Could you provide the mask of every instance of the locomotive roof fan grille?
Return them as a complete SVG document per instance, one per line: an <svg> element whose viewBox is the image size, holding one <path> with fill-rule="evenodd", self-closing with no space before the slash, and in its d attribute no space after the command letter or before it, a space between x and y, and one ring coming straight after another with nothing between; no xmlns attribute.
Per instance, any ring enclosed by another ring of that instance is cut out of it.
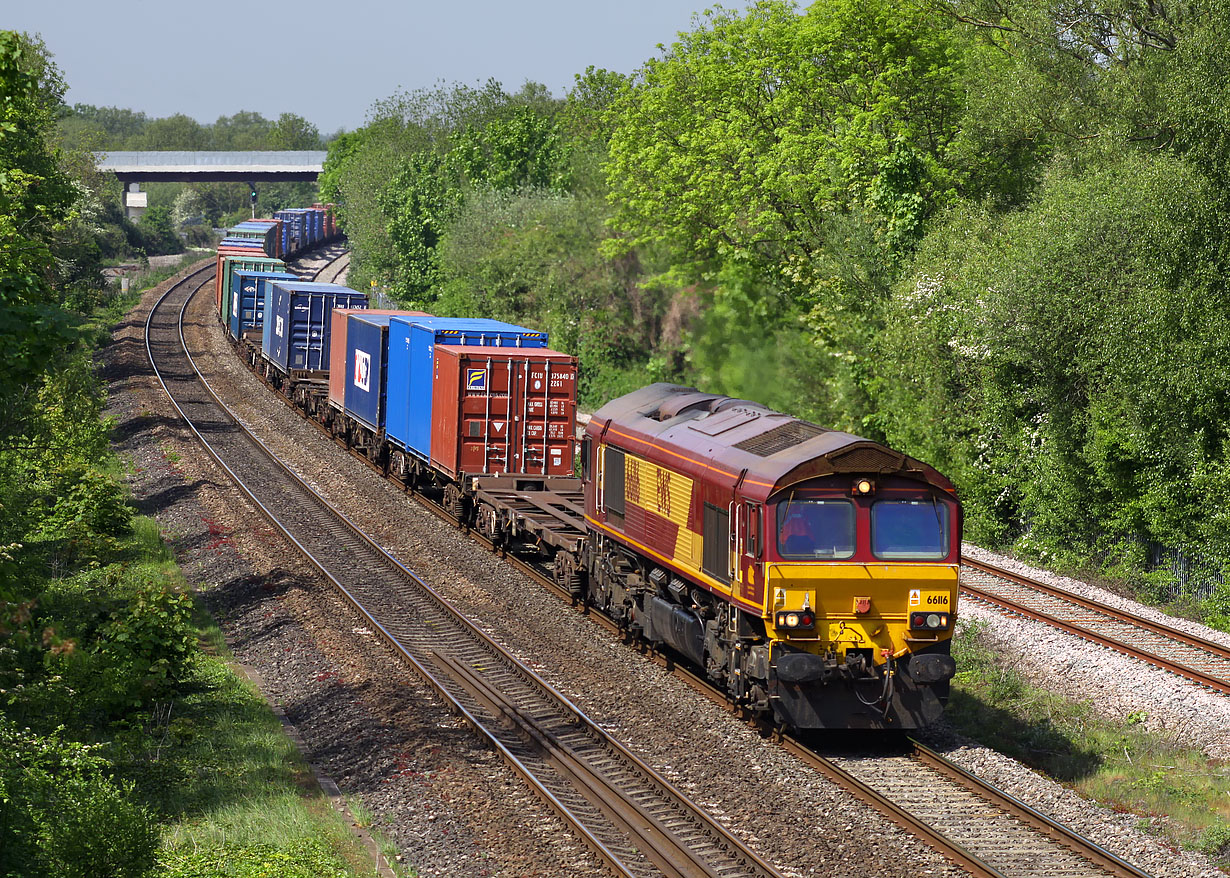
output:
<svg viewBox="0 0 1230 878"><path fill-rule="evenodd" d="M872 446L861 446L829 457L835 472L888 472L901 470L904 461L904 455L896 454L885 449Z"/></svg>
<svg viewBox="0 0 1230 878"><path fill-rule="evenodd" d="M792 420L758 435L735 444L734 447L762 457L767 457L827 432L824 428L802 421Z"/></svg>

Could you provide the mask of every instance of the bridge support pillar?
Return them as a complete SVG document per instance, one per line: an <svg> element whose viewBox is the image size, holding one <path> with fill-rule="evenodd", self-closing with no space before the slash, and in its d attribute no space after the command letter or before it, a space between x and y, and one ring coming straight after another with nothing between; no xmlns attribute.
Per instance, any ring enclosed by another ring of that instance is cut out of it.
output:
<svg viewBox="0 0 1230 878"><path fill-rule="evenodd" d="M123 204L127 218L133 221L138 221L148 207L148 193L141 191L139 183L133 182L127 184L123 193Z"/></svg>

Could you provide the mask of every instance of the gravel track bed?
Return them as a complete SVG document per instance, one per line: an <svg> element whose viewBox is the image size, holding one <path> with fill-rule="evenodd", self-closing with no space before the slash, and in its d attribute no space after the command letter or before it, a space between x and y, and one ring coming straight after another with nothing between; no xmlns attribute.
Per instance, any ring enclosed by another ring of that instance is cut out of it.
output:
<svg viewBox="0 0 1230 878"><path fill-rule="evenodd" d="M1088 703L1098 714L1117 721L1134 713L1146 728L1203 750L1211 758L1230 760L1230 697L1203 687L1187 679L1059 631L1037 621L1011 617L973 601L965 601L959 610L964 621L983 621L991 641L1003 653L1013 657L1015 667L1026 678L1077 701ZM1097 587L1031 567L967 544L963 547L966 554L1086 598L1092 599L1230 647L1230 635L1181 619L1174 618Z"/></svg>
<svg viewBox="0 0 1230 878"><path fill-rule="evenodd" d="M239 660L257 669L269 693L300 729L311 759L377 815L377 828L387 834L422 875L595 875L604 873L560 822L538 805L521 783L368 635L350 613L246 504L179 426L148 368L140 338L145 313L155 299L149 295L116 331L116 342L105 354L120 452L137 462L133 486L145 511L158 517L188 575L219 620ZM716 706L623 645L417 505L341 450L269 393L234 357L203 297L198 297L188 338L213 386L273 451L377 540L617 737L727 825L768 860L790 875L963 875L924 845L803 767ZM1087 832L1116 853L1159 875L1220 875L1200 858L1173 853L1132 829L1135 820L1101 810L998 754L939 736L967 766L987 764L991 781Z"/></svg>
<svg viewBox="0 0 1230 878"><path fill-rule="evenodd" d="M266 696L279 703L306 743L308 760L334 779L345 796L360 799L377 817L374 827L387 836L421 875L586 876L607 875L558 819L541 807L522 783L413 676L400 671L348 608L245 501L184 428L150 371L143 345L144 317L158 296L150 293L116 330L100 360L112 396L109 412L117 421L115 443L120 454L133 462L132 486L142 512L156 517L183 570L223 629L237 660L257 671Z"/></svg>

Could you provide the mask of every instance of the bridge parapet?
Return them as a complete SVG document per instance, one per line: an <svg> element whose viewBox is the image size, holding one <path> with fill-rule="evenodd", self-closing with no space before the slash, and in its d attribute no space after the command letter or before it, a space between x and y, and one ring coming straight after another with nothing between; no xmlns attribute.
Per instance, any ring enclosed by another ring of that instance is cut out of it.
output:
<svg viewBox="0 0 1230 878"><path fill-rule="evenodd" d="M111 173L124 182L196 181L207 182L260 182L302 180L315 180L321 172L327 152L323 150L289 151L123 151L95 152L94 156L100 170Z"/></svg>

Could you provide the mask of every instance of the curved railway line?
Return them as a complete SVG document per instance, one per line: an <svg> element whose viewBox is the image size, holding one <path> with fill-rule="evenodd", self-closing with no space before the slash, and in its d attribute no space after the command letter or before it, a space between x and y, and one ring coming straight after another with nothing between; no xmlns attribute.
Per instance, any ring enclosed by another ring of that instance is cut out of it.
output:
<svg viewBox="0 0 1230 878"><path fill-rule="evenodd" d="M315 272L312 279L317 282L337 283L339 278L350 268L351 254L349 250L344 250Z"/></svg>
<svg viewBox="0 0 1230 878"><path fill-rule="evenodd" d="M441 596L378 547L310 488L296 478L246 431L200 379L182 336L182 316L191 296L212 278L208 267L175 284L152 309L146 325L147 353L163 388L205 449L270 521L290 540L399 656L414 669L501 754L504 759L610 868L620 876L776 876L780 875L646 765L603 732L557 691L455 612Z"/></svg>
<svg viewBox="0 0 1230 878"><path fill-rule="evenodd" d="M617 875L775 875L779 874L588 720L576 707L452 610L444 599L388 555L268 453L258 439L248 435L197 374L179 325L191 294L210 280L212 265L186 278L158 301L147 323L147 350L166 392L208 451L261 510L366 619L368 624L501 754L504 759ZM1068 876L1107 875L1140 878L1146 874L913 741L908 752L822 755L806 744L776 736L794 755L976 876L997 877L1011 875ZM498 539L472 530L469 535L566 599L576 601L547 567L505 551ZM685 669L674 670L715 701L726 700ZM416 493L417 499L453 525L457 522L439 505ZM338 256L317 273L318 278L347 260ZM615 631L616 626L597 613L590 617ZM671 658L654 653L656 660L672 667Z"/></svg>

